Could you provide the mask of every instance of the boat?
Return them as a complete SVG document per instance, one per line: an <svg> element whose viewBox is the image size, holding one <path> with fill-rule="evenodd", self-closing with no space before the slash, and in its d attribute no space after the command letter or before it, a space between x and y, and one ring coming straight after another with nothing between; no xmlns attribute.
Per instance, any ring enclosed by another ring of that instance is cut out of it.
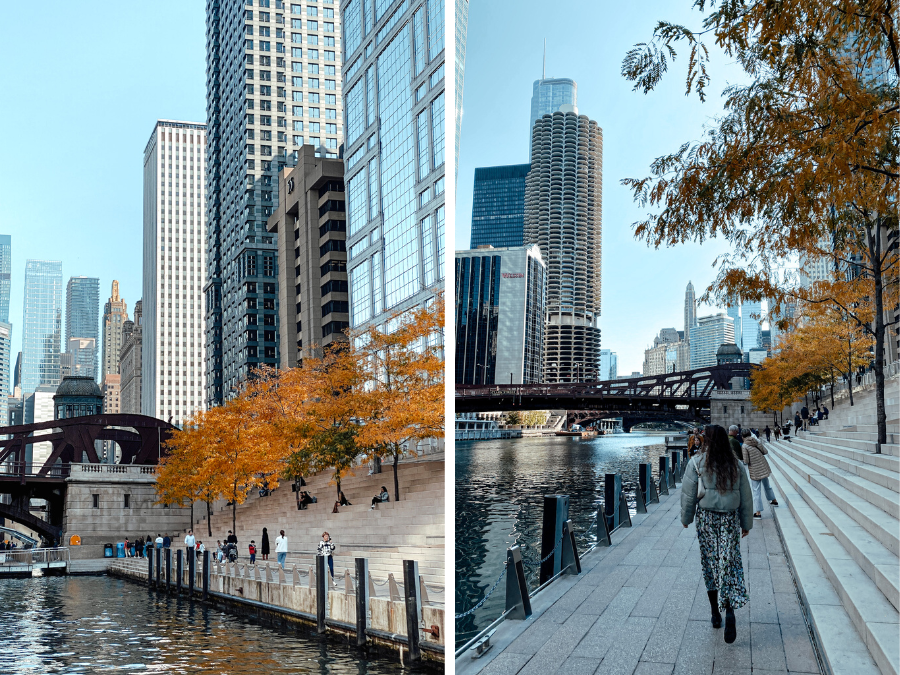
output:
<svg viewBox="0 0 900 675"><path fill-rule="evenodd" d="M569 430L560 430L555 433L556 436L570 436L586 438L597 436L597 431L592 429L585 429L579 425L573 425Z"/></svg>

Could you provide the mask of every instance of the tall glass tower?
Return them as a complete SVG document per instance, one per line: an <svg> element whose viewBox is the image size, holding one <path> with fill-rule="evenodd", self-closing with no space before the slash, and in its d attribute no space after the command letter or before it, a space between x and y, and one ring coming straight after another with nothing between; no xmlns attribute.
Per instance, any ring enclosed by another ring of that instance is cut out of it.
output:
<svg viewBox="0 0 900 675"><path fill-rule="evenodd" d="M41 385L58 386L60 378L61 325L62 321L62 261L27 260L24 286L22 388L24 394L31 394Z"/></svg>
<svg viewBox="0 0 900 675"><path fill-rule="evenodd" d="M531 101L529 132L529 161L531 157L532 148L531 140L534 123L545 115L559 111L577 113L577 85L574 80L563 78L537 79L533 84L533 93ZM564 108L564 106L571 106L571 108Z"/></svg>
<svg viewBox="0 0 900 675"><path fill-rule="evenodd" d="M527 174L531 168L530 164L475 168L475 173L473 197L471 237L471 249L483 245L491 245L495 247L517 247L523 245L525 185Z"/></svg>
<svg viewBox="0 0 900 675"><path fill-rule="evenodd" d="M344 47L345 175L347 210L347 242L351 328L384 323L391 315L428 301L443 286L445 151L445 37L444 0L343 0L341 4Z"/></svg>
<svg viewBox="0 0 900 675"><path fill-rule="evenodd" d="M65 339L66 351L70 350L70 339L76 338L93 339L93 348L78 350L77 374L98 379L98 362L97 347L99 340L99 279L81 276L69 278L66 289L66 304Z"/></svg>
<svg viewBox="0 0 900 675"><path fill-rule="evenodd" d="M458 176L459 160L458 162L461 131L461 121L464 87L465 62L467 42L467 29L469 5L469 0L455 0L455 128L456 132L455 139L455 161L454 165L456 174Z"/></svg>
<svg viewBox="0 0 900 675"><path fill-rule="evenodd" d="M689 280L685 293L684 320L684 337L685 341L690 342L690 329L697 324L697 320L696 309L697 311L695 289Z"/></svg>
<svg viewBox="0 0 900 675"><path fill-rule="evenodd" d="M335 0L207 0L207 171L206 338L206 405L213 406L234 395L241 383L260 365L278 366L277 235L267 233L266 223L278 205L278 171L297 162L297 148L309 144L336 158L343 140L342 128L341 65L339 50L340 19Z"/></svg>
<svg viewBox="0 0 900 675"><path fill-rule="evenodd" d="M9 319L9 309L11 286L11 235L0 235L0 322L8 323Z"/></svg>

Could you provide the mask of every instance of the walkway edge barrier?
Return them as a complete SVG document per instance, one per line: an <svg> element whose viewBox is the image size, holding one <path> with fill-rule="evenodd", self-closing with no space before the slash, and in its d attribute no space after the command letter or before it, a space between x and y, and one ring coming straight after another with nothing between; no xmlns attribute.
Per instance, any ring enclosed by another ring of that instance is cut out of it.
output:
<svg viewBox="0 0 900 675"><path fill-rule="evenodd" d="M421 600L418 581L419 577L418 562L414 560L403 560L404 588L409 659L413 663L421 661L420 638L420 618L422 614Z"/></svg>
<svg viewBox="0 0 900 675"><path fill-rule="evenodd" d="M620 527L632 527L633 525L630 514L625 493L625 492L621 491L619 497L619 499Z"/></svg>
<svg viewBox="0 0 900 675"><path fill-rule="evenodd" d="M165 560L165 593L168 594L171 592L171 575L172 549L168 548L164 550L166 551Z"/></svg>
<svg viewBox="0 0 900 675"><path fill-rule="evenodd" d="M356 645L359 647L365 646L367 639L367 629L369 590L369 585L367 582L369 575L368 559L364 558L355 558L356 584Z"/></svg>
<svg viewBox="0 0 900 675"><path fill-rule="evenodd" d="M153 547L147 549L148 575L148 586L153 587L154 582L153 577Z"/></svg>
<svg viewBox="0 0 900 675"><path fill-rule="evenodd" d="M176 553L176 595L180 596L182 592L183 578L183 560L185 551L179 548Z"/></svg>
<svg viewBox="0 0 900 675"><path fill-rule="evenodd" d="M210 578L210 552L208 549L204 550L203 557L202 587L202 598L204 601L208 599Z"/></svg>
<svg viewBox="0 0 900 675"><path fill-rule="evenodd" d="M597 510L596 520L597 532L597 546L611 546L611 537L607 518L605 512L605 507L601 505Z"/></svg>
<svg viewBox="0 0 900 675"><path fill-rule="evenodd" d="M681 463L681 453L677 449L671 452L672 474L671 487L675 487L677 483L681 481L682 474Z"/></svg>
<svg viewBox="0 0 900 675"><path fill-rule="evenodd" d="M156 582L155 586L158 590L160 586L161 569L162 553L163 549L159 547L156 551L155 572Z"/></svg>
<svg viewBox="0 0 900 675"><path fill-rule="evenodd" d="M563 530L561 558L562 574L569 575L577 575L581 574L581 565L574 533L572 520L566 520L563 524Z"/></svg>
<svg viewBox="0 0 900 675"><path fill-rule="evenodd" d="M518 620L528 619L532 614L529 592L520 547L516 545L507 550L507 569L506 602L505 612L506 618Z"/></svg>
<svg viewBox="0 0 900 675"><path fill-rule="evenodd" d="M647 513L646 499L643 492L641 488L640 481L637 482L635 491L636 501L636 509L637 513Z"/></svg>
<svg viewBox="0 0 900 675"><path fill-rule="evenodd" d="M188 555L188 593L190 598L193 599L195 583L195 572L196 554Z"/></svg>
<svg viewBox="0 0 900 675"><path fill-rule="evenodd" d="M328 573L325 556L320 556L316 555L316 591L317 613L317 631L321 634L325 632L326 626L326 613L327 599L326 595L327 591Z"/></svg>

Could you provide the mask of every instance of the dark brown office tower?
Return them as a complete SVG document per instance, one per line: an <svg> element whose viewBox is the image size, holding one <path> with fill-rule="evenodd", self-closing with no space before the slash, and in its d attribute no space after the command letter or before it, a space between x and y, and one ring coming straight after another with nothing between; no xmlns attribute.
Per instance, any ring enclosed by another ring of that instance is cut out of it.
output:
<svg viewBox="0 0 900 675"><path fill-rule="evenodd" d="M294 367L305 357L320 354L321 349L334 342L346 340L345 330L349 325L346 236L346 219L343 160L321 157L311 145L300 147L297 166L279 173L278 208L267 223L268 232L277 234L278 260L280 344L280 368ZM246 330L251 333L263 327L247 326Z"/></svg>

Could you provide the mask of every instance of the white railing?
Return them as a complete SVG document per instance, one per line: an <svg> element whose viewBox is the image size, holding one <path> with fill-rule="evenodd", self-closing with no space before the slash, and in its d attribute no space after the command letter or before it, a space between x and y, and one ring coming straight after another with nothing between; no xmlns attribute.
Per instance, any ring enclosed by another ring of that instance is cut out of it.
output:
<svg viewBox="0 0 900 675"><path fill-rule="evenodd" d="M156 466L137 465L97 464L81 464L73 463L71 466L71 471L70 475L83 474L120 474L138 476L151 475L155 475L156 471Z"/></svg>
<svg viewBox="0 0 900 675"><path fill-rule="evenodd" d="M65 547L54 548L16 549L12 550L0 551L0 572L5 567L18 567L27 566L42 567L67 565L69 561L69 550Z"/></svg>

